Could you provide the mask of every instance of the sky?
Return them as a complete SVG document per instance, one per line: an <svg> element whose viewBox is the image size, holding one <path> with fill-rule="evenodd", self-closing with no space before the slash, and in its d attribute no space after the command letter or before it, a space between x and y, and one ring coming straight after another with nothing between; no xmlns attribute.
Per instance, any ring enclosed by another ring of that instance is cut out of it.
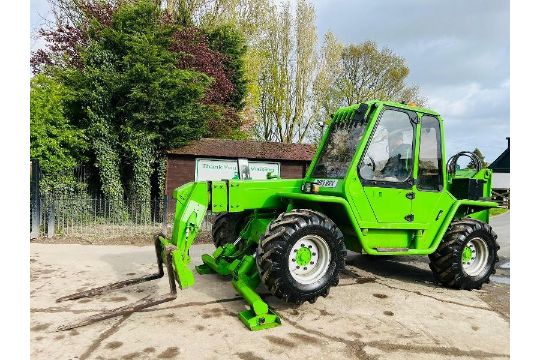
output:
<svg viewBox="0 0 540 360"><path fill-rule="evenodd" d="M440 113L445 121L446 157L463 150L471 151L477 146L489 162L495 160L506 147L509 134L509 103L510 99L509 76L509 34L510 28L509 1L505 0L379 0L375 1L315 0L318 35L321 40L326 31L332 31L344 43L359 43L369 40L375 41L380 47L389 47L398 55L404 57L410 70L409 83L419 85L422 96L428 99L427 106Z"/></svg>
<svg viewBox="0 0 540 360"><path fill-rule="evenodd" d="M387 47L404 58L410 70L408 83L420 86L421 96L427 98L427 106L441 114L445 121L446 152L448 157L461 150L472 150L478 146L489 163L507 148L506 137L510 135L509 112L510 91L509 60L510 45L509 41L510 21L508 0L338 0L312 0L316 10L318 37L321 42L326 31L332 31L344 43L359 43L369 40L375 41L380 47ZM31 0L31 35L51 16L47 0ZM31 38L31 45L33 49L43 46L42 41Z"/></svg>

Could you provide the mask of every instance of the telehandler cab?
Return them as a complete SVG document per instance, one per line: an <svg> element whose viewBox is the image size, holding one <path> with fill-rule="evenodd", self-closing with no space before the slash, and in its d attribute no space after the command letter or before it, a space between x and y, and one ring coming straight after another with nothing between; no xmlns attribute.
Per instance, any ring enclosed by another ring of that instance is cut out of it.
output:
<svg viewBox="0 0 540 360"><path fill-rule="evenodd" d="M442 117L438 113L424 108L387 101L369 101L339 109L333 116L304 179L232 180L193 182L175 189L172 196L177 202L171 237L159 234L155 239L158 273L89 290L57 299L61 301L96 295L106 291L162 277L166 265L171 293L155 299L142 300L133 304L92 316L80 322L60 327L66 330L96 321L132 312L176 298L176 282L183 289L193 285L195 280L190 266L189 250L208 211L219 214L213 225L212 234L216 249L213 254L202 255L203 264L195 268L199 274L215 274L231 277L233 286L250 306L239 314L241 321L252 331L280 325L280 318L255 291L261 282L276 297L292 304L313 303L321 296L326 297L332 287L338 285L340 273L344 268L347 250L372 256L385 255L428 255L435 280L444 286L460 289L479 289L495 271L499 246L496 241L497 236L489 225L489 209L498 205L491 201L491 170L481 168L479 160L472 153L462 152L451 157L445 167L444 127ZM472 169L459 169L457 162L461 156L469 157L476 166Z"/></svg>

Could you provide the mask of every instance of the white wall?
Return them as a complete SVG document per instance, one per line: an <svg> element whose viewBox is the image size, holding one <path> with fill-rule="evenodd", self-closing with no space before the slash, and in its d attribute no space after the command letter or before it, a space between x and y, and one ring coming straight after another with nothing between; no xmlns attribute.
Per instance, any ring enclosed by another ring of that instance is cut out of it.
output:
<svg viewBox="0 0 540 360"><path fill-rule="evenodd" d="M492 188L497 189L509 189L510 187L510 173L493 173L492 180Z"/></svg>

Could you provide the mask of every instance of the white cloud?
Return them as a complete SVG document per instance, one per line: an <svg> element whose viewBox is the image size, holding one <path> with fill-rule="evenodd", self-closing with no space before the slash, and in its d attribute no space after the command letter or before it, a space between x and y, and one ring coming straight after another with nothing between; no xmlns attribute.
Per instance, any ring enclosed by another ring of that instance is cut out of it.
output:
<svg viewBox="0 0 540 360"><path fill-rule="evenodd" d="M381 46L386 46L405 59L410 69L409 81L420 87L421 94L428 98L428 105L445 117L446 131L447 156L461 150L473 150L476 146L483 152L489 162L493 160L507 147L505 138L509 132L509 0L485 0L469 1L465 0L443 1L421 0L350 1L346 0L315 0L319 35L331 29L339 39L347 43L359 43L371 39Z"/></svg>

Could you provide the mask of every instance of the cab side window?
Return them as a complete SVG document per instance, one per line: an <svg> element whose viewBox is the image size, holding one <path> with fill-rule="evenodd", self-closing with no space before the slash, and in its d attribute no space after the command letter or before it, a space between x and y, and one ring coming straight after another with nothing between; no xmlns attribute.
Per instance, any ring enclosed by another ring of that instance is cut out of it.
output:
<svg viewBox="0 0 540 360"><path fill-rule="evenodd" d="M365 180L376 182L399 183L405 182L412 177L414 145L414 126L409 116L406 112L388 109L383 112L383 113L360 164L359 169L360 177Z"/></svg>
<svg viewBox="0 0 540 360"><path fill-rule="evenodd" d="M424 190L433 190L435 191L442 190L443 181L442 170L442 156L440 138L440 126L439 122L435 117L424 115L421 120L420 148L418 170L418 177L417 188Z"/></svg>

